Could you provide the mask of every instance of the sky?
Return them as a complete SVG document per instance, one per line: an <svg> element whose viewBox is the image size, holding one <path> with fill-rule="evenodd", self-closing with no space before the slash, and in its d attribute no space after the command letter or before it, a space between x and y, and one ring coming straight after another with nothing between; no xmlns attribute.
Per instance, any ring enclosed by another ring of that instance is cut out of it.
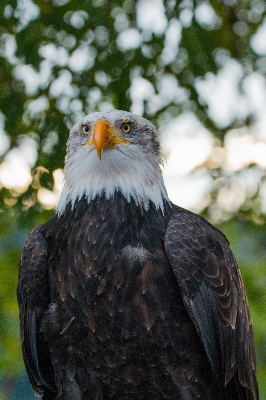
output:
<svg viewBox="0 0 266 400"><path fill-rule="evenodd" d="M260 168L266 168L266 93L265 77L258 73L252 73L243 81L243 94L239 95L237 87L244 74L241 66L229 57L218 75L208 74L197 82L196 89L208 106L209 114L222 129L226 126L237 116L243 118L251 108L257 120L251 129L241 128L228 132L224 149L220 147L192 113L187 113L158 128L161 138L164 157L163 175L170 199L180 206L199 212L210 203L209 193L213 185L213 181L204 164L211 162L220 166L228 171L238 171L253 162ZM192 17L191 12L185 9L181 15L180 22L176 22L167 28L167 21L164 15L162 0L140 0L137 17L139 27L149 34L160 34L167 29L167 37L163 60L167 62L175 57L181 35L181 24L186 26ZM31 182L31 170L34 166L37 154L36 141L28 136L22 140L18 148L10 150L0 168L0 184L21 194ZM165 80L161 86L160 98L156 97L149 83L136 75L130 92L133 100L132 112L142 115L144 98L150 100L150 107L156 109L156 101L162 101L173 92L182 98L182 94L176 85L174 90L169 90L177 83ZM253 176L242 176L228 188L221 191L218 199L228 211L240 206L246 195L257 189L259 181L255 176L256 170ZM43 63L43 71L39 77L29 66L22 66L17 68L15 73L25 82L28 93L33 92L41 80L47 80L49 76L49 63L56 59L64 60L65 54L58 55L53 47L48 45L42 48L43 55L47 61ZM56 207L59 198L63 180L63 170L54 171L55 185L53 191L41 188L37 198L48 208ZM121 30L117 43L122 49L138 47L140 41L139 32L135 29ZM200 21L211 25L219 23L219 19L211 7L205 3L196 8L196 18ZM266 55L266 20L252 40L253 50L260 55ZM51 92L71 91L70 82L66 69L59 79L54 82ZM9 144L3 128L4 122L2 113L0 116L0 155L4 153ZM80 49L75 56L80 68L88 63L90 58L84 50ZM266 212L266 187L261 187L261 196ZM10 38L9 57L13 58L14 44ZM33 7L28 17L35 18L37 10ZM32 107L44 107L44 104L33 104ZM32 1L26 0L28 8ZM74 69L72 58L69 63ZM123 21L117 22L123 25ZM78 110L79 104L75 104Z"/></svg>

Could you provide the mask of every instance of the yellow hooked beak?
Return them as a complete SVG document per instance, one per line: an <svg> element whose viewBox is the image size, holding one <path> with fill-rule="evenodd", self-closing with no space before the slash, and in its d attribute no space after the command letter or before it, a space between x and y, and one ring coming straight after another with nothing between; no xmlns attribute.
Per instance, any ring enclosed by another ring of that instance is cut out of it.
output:
<svg viewBox="0 0 266 400"><path fill-rule="evenodd" d="M123 144L128 145L132 144L130 142L122 139L115 133L113 127L108 120L104 119L99 119L96 123L94 129L91 139L84 144L84 146L93 145L96 150L99 157L101 159L104 148L116 148L118 144Z"/></svg>

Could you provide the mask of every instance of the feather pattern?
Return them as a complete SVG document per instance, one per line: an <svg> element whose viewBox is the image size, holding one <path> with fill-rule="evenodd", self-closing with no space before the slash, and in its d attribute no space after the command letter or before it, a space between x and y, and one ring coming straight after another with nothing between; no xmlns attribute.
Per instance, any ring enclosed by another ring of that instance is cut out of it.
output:
<svg viewBox="0 0 266 400"><path fill-rule="evenodd" d="M36 386L39 382L45 394L56 386L54 398L70 399L135 399L139 398L168 399L256 399L255 365L252 330L244 292L235 261L223 235L201 218L165 202L163 214L151 203L147 212L118 193L108 202L104 196L98 197L89 204L84 197L72 207L70 203L61 217L57 215L35 231L34 237L41 237L33 244L37 255L40 243L45 243L46 252L43 256L48 273L49 299L43 287L38 290L38 300L42 305L42 314L37 325L32 319L32 329L39 329L38 339L23 330L31 347L49 346L50 367L53 371L52 385L48 386L38 372L44 368L37 352L39 371L34 357L24 356L34 374L33 381ZM36 276L41 270L39 265L31 264L27 274L21 275L19 295L23 310L36 291L34 280L28 288L26 275ZM22 260L22 271L31 251L27 244ZM28 298L20 294L28 290Z"/></svg>
<svg viewBox="0 0 266 400"><path fill-rule="evenodd" d="M224 388L226 397L227 393L226 385L231 390L234 383L238 380L246 393L246 397L238 397L252 399L258 397L255 370L255 357L253 333L251 325L251 320L245 292L239 270L226 238L216 229L201 218L187 212L181 212L173 215L167 228L166 235L166 251L181 289L185 306L196 328L203 343L214 372L220 384Z"/></svg>
<svg viewBox="0 0 266 400"><path fill-rule="evenodd" d="M21 339L22 347L22 351L29 378L37 396L42 396L44 393L44 387L46 387L46 391L50 392L54 387L54 379L51 366L49 349L46 343L42 347L43 339L40 330L40 322L46 307L49 303L47 283L48 285L47 272L48 274L47 255L47 243L37 227L28 238L24 248L24 252L20 260L19 281L17 292L20 306Z"/></svg>

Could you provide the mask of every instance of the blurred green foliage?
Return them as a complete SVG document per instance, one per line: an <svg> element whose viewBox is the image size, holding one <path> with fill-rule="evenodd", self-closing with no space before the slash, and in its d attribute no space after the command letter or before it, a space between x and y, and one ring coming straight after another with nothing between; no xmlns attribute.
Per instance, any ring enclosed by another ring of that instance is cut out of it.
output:
<svg viewBox="0 0 266 400"><path fill-rule="evenodd" d="M228 131L233 128L253 126L255 116L251 108L244 116L237 115L222 126L217 123L197 88L197 82L210 74L216 76L228 60L235 60L241 67L242 74L237 89L242 94L244 79L255 71L264 77L266 70L266 54L257 54L252 45L253 37L265 23L266 7L264 0L182 0L169 0L154 2L161 10L161 24L143 21L146 5L151 3L147 0L118 0L114 1L98 0L0 0L0 140L9 143L1 154L0 162L4 163L12 150L35 143L36 159L30 163L33 170L32 182L22 190L0 184L0 255L0 372L2 377L10 382L24 371L20 352L17 309L15 291L17 279L17 264L26 237L30 230L50 217L54 210L46 210L38 199L38 190L43 187L53 189L53 171L64 166L65 145L70 127L83 115L107 106L127 110L136 110L162 128L166 122L187 112L192 112L212 135L216 144L221 147ZM259 198L259 186L252 195L240 208L229 215L221 214L221 218L215 218L211 205L215 204L220 188L244 171L226 171L220 166L210 170L214 183L210 204L202 213L211 219L224 221L221 227L229 238L238 259L248 294L255 330L258 358L258 374L260 385L261 399L266 399L266 311L266 279L265 268L266 242L265 215L261 213ZM134 93L137 83L149 88L149 94L143 95ZM259 183L265 182L265 170L255 165ZM165 82L171 82L171 90L165 93ZM202 168L209 170L212 165L207 163ZM12 397L0 392L0 398ZM254 165L246 165L245 170L253 169ZM48 173L41 174L42 169L47 169Z"/></svg>

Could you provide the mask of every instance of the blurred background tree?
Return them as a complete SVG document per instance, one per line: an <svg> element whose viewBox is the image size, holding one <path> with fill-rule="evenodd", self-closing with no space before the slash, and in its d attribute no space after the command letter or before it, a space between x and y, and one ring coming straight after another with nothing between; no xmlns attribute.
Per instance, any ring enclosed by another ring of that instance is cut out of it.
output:
<svg viewBox="0 0 266 400"><path fill-rule="evenodd" d="M185 174L192 182L199 176L208 177L208 190L203 191L199 201L189 202L189 206L220 226L227 236L238 259L248 294L255 332L258 358L258 374L261 398L266 400L266 275L265 271L266 239L265 217L266 207L266 88L265 84L266 62L266 4L264 0L118 0L112 1L95 0L1 0L0 9L0 209L0 256L0 399L30 399L31 395L20 352L17 309L15 292L17 280L17 265L26 236L36 225L46 221L53 213L60 190L65 153L65 145L70 127L84 115L99 109L112 108L129 110L149 118L158 128L165 143L166 159L171 153L167 139L168 126L173 133L170 142L170 149L180 137L181 125L186 119L190 138L197 140L199 130L208 138L209 148L205 155L191 166ZM188 194L192 200L197 194L195 189ZM178 179L175 183L178 191ZM185 139L186 131L181 138Z"/></svg>

